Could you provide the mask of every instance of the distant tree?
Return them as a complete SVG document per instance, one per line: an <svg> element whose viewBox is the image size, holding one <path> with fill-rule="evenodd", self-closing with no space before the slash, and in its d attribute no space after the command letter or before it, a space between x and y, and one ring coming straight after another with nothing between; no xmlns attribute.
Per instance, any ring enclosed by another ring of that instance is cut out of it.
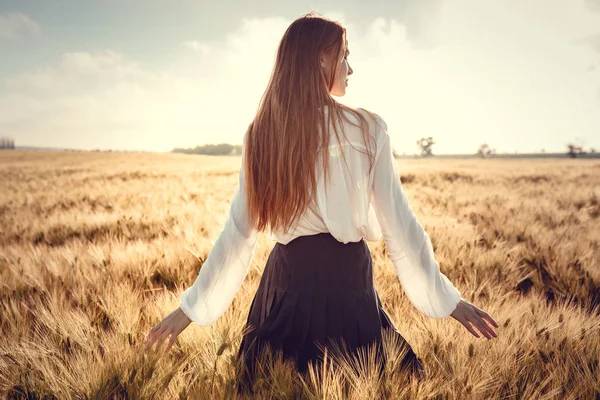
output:
<svg viewBox="0 0 600 400"><path fill-rule="evenodd" d="M593 154L597 152L596 151L595 148L590 148L589 153Z"/></svg>
<svg viewBox="0 0 600 400"><path fill-rule="evenodd" d="M488 144L482 144L479 148L476 154L483 158L489 157L494 154L496 154L496 149L491 149Z"/></svg>
<svg viewBox="0 0 600 400"><path fill-rule="evenodd" d="M0 136L0 149L15 149L14 139L9 137L6 137L2 136L1 138Z"/></svg>
<svg viewBox="0 0 600 400"><path fill-rule="evenodd" d="M585 150L584 152L582 145L577 145L573 143L570 143L566 145L568 149L567 154L572 158L576 158L578 154L579 155L581 154L585 154Z"/></svg>
<svg viewBox="0 0 600 400"><path fill-rule="evenodd" d="M433 141L432 137L427 137L429 138L422 138L416 142L418 147L421 149L421 156L426 157L428 157L433 156L432 149L433 144L435 144L434 139Z"/></svg>
<svg viewBox="0 0 600 400"><path fill-rule="evenodd" d="M545 149L543 147L541 150L541 153L545 153Z"/></svg>
<svg viewBox="0 0 600 400"><path fill-rule="evenodd" d="M174 148L171 152L177 153L192 154L215 155L241 155L241 151L242 149L240 145L233 145L226 143L219 144L209 144L201 146L197 146L194 148Z"/></svg>

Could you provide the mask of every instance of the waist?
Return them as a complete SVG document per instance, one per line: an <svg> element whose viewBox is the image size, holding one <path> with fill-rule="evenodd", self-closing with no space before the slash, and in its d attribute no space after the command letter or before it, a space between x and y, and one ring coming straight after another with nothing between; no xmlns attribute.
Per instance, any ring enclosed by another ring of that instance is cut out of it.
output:
<svg viewBox="0 0 600 400"><path fill-rule="evenodd" d="M279 269L281 276L281 281L277 286L285 291L291 288L310 288L327 292L333 289L354 294L370 294L372 290L373 280L371 253L365 239L354 242L343 243L339 241L329 232L323 232L312 235L300 236L285 244L277 242L270 256L270 268Z"/></svg>
<svg viewBox="0 0 600 400"><path fill-rule="evenodd" d="M297 246L309 244L313 245L318 244L326 244L334 246L353 246L359 245L366 244L364 237L357 241L351 241L347 243L343 243L336 238L329 232L321 232L316 234L308 235L302 235L295 238L286 244L278 242L277 245L286 246Z"/></svg>

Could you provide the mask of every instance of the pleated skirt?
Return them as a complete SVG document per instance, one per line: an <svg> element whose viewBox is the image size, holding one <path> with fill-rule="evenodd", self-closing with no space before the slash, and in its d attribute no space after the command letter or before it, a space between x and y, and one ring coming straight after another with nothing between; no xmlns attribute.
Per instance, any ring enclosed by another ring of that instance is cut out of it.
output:
<svg viewBox="0 0 600 400"><path fill-rule="evenodd" d="M373 344L376 349L377 359L383 367L386 361L382 343L382 333L384 329L391 329L398 342L407 352L399 365L421 378L425 377L424 369L421 361L394 325L382 306L374 284L372 258L366 241L342 243L328 232L295 238L286 245L276 242L267 260L259 286L251 304L242 340L238 351L237 392L251 393L256 370L256 361L267 345L288 360L293 360L299 373L305 373L310 362L320 363L323 356L323 348L335 343L340 345L349 356Z"/></svg>

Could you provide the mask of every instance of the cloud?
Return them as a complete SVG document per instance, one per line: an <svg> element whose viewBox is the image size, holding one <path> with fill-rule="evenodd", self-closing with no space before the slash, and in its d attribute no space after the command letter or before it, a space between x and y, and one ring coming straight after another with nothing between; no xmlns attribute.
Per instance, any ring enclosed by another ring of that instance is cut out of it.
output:
<svg viewBox="0 0 600 400"><path fill-rule="evenodd" d="M39 32L40 28L38 24L25 14L21 13L13 13L9 12L7 13L0 13L0 40L5 39L10 39L18 36L35 33Z"/></svg>
<svg viewBox="0 0 600 400"><path fill-rule="evenodd" d="M169 128L178 129L173 117L177 112L177 107L181 105L178 98L185 90L185 82L179 78L164 73L145 70L134 61L121 54L106 51L97 53L78 52L66 53L57 65L20 74L5 81L3 93L0 97L0 108L4 111L0 116L2 131L11 134L20 143L39 143L46 146L60 146L89 149L94 148L111 148L154 149L166 145L167 140L155 139L168 136ZM148 142L155 144L148 146Z"/></svg>
<svg viewBox="0 0 600 400"><path fill-rule="evenodd" d="M509 8L493 1L470 3L457 1L441 4L437 1L404 3L413 17L382 17L370 19L353 19L345 14L336 14L348 29L353 74L343 103L373 110L386 119L396 148L401 153L413 154L416 150L415 140L432 135L437 143L434 152L475 152L480 143L487 142L499 151L561 150L571 133L576 132L593 142L600 122L597 89L600 85L600 75L585 70L598 56L588 47L572 45L575 38L594 36L598 16L584 9L556 3L542 14L538 12L543 2L520 3L521 7ZM0 131L14 137L17 144L84 148L123 148L167 151L175 147L192 147L199 144L221 142L239 143L258 106L272 70L278 44L292 18L243 18L233 31L214 40L178 40L173 56L152 68L124 54L112 51L96 52L66 52L58 62L7 78L0 89Z"/></svg>
<svg viewBox="0 0 600 400"><path fill-rule="evenodd" d="M207 55L210 51L210 46L204 43L195 40L191 40L189 41L185 41L181 44L186 48L197 52L201 52L203 55Z"/></svg>
<svg viewBox="0 0 600 400"><path fill-rule="evenodd" d="M199 51L183 52L166 67L157 70L146 67L127 55L112 51L94 52L69 52L64 54L58 63L9 77L0 88L0 130L15 138L17 143L25 144L88 149L101 148L123 148L168 151L175 147L186 147L218 141L240 143L268 81L275 57L279 37L290 22L282 18L249 19L243 20L237 30L212 43L194 45Z"/></svg>
<svg viewBox="0 0 600 400"><path fill-rule="evenodd" d="M403 23L406 27L406 38L415 46L421 48L432 48L437 46L440 39L436 31L437 21L443 4L442 0L411 0L404 2L405 8L401 15L399 21Z"/></svg>
<svg viewBox="0 0 600 400"><path fill-rule="evenodd" d="M585 0L585 2L588 8L593 12L600 12L600 0Z"/></svg>
<svg viewBox="0 0 600 400"><path fill-rule="evenodd" d="M595 35L589 36L581 40L580 43L588 45L594 49L596 51L600 53L600 33L599 35Z"/></svg>
<svg viewBox="0 0 600 400"><path fill-rule="evenodd" d="M387 1L357 2L348 3L342 14L335 11L317 9L324 15L335 20L339 20L349 31L360 31L372 29L373 21L387 20L392 24L400 24L405 33L404 37L412 47L423 49L433 48L439 45L440 37L437 28L438 20L443 4L443 0L405 0L392 2Z"/></svg>

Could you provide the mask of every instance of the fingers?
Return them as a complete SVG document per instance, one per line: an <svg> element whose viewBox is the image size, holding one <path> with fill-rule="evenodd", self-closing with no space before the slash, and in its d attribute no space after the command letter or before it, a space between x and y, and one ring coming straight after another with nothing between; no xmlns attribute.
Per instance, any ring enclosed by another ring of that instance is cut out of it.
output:
<svg viewBox="0 0 600 400"><path fill-rule="evenodd" d="M174 332L171 335L171 336L166 349L166 350L164 351L169 352L176 340L178 336L178 333Z"/></svg>
<svg viewBox="0 0 600 400"><path fill-rule="evenodd" d="M161 347L166 338L172 333L170 331L165 329L156 333L146 344L144 347L146 351L150 349L156 342L156 346L155 349L158 351Z"/></svg>
<svg viewBox="0 0 600 400"><path fill-rule="evenodd" d="M152 336L159 334L166 329L167 325L163 322L165 321L163 320L153 327L151 331Z"/></svg>
<svg viewBox="0 0 600 400"><path fill-rule="evenodd" d="M497 329L498 325L495 320L484 311L476 307L472 307L476 313L480 323L484 329L490 333L493 337L497 337L497 335L493 330L492 328L487 325L483 318L488 321L494 326L495 326Z"/></svg>
<svg viewBox="0 0 600 400"><path fill-rule="evenodd" d="M144 345L144 351L148 351L153 345L156 340L157 336L157 334L155 333L150 333L146 338Z"/></svg>
<svg viewBox="0 0 600 400"><path fill-rule="evenodd" d="M163 331L158 339L157 338L156 345L156 349L157 351L163 347L163 344L164 342L171 333L170 330L167 330Z"/></svg>
<svg viewBox="0 0 600 400"><path fill-rule="evenodd" d="M145 343L144 350L146 351L152 347L155 342L161 338L166 330L166 324L163 324L162 321L161 322L153 327L146 338Z"/></svg>
<svg viewBox="0 0 600 400"><path fill-rule="evenodd" d="M472 333L475 337L479 338L482 336L473 329L477 328L485 338L490 339L497 336L497 335L478 314L474 312L472 313L469 312L465 315L459 320L468 331Z"/></svg>
<svg viewBox="0 0 600 400"><path fill-rule="evenodd" d="M499 336L497 334L487 322L488 322L493 326L497 328L499 327L498 323L486 312L469 303L461 298L461 302L468 305L459 311L455 317L467 330L477 338L482 337L475 331L474 326L480 331L482 335L488 339Z"/></svg>
<svg viewBox="0 0 600 400"><path fill-rule="evenodd" d="M468 321L466 322L461 321L461 322L466 329L470 332L476 337L479 338L480 336L473 328Z"/></svg>
<svg viewBox="0 0 600 400"><path fill-rule="evenodd" d="M496 337L497 335L487 324L477 313L473 313L471 317L470 315L471 320L477 327L481 332L487 339L491 339L492 337Z"/></svg>
<svg viewBox="0 0 600 400"><path fill-rule="evenodd" d="M480 309L476 309L476 311L480 316L488 321L492 324L497 328L499 327L499 326L495 320L487 313L484 311Z"/></svg>
<svg viewBox="0 0 600 400"><path fill-rule="evenodd" d="M156 332L159 327L159 324L158 324L152 328L146 337L144 341L144 350L146 351L152 346Z"/></svg>
<svg viewBox="0 0 600 400"><path fill-rule="evenodd" d="M168 327L167 324L159 323L151 330L147 337L145 341L144 347L144 351L148 351L156 342L156 350L159 350L162 346L166 339L170 336L165 352L168 352L172 347L178 336L181 331Z"/></svg>
<svg viewBox="0 0 600 400"><path fill-rule="evenodd" d="M477 322L477 324L478 328L487 339L491 339L492 337L496 337L497 335L486 323L484 320L478 317L479 318Z"/></svg>

